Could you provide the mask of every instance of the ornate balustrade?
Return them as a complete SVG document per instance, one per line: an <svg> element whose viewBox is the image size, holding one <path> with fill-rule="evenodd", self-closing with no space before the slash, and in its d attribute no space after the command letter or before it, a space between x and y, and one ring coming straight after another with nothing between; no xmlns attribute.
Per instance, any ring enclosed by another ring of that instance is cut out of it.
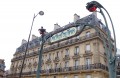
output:
<svg viewBox="0 0 120 78"><path fill-rule="evenodd" d="M46 70L42 70L40 71L41 75L46 74L52 74L59 73L72 72L76 72L74 71L79 72L81 72L87 70L91 71L96 69L100 70L98 69L108 71L108 67L100 63L95 63L97 64L83 65L76 66L68 67L58 68ZM36 71L33 71L29 72L23 72L22 75L31 75L36 74ZM11 76L17 76L20 74L18 73L14 74L10 74L9 73L8 78ZM118 73L119 75L119 72Z"/></svg>
<svg viewBox="0 0 120 78"><path fill-rule="evenodd" d="M55 57L54 62L59 62L60 61L59 57Z"/></svg>
<svg viewBox="0 0 120 78"><path fill-rule="evenodd" d="M63 59L65 61L66 60L70 60L70 56L69 55L65 55Z"/></svg>
<svg viewBox="0 0 120 78"><path fill-rule="evenodd" d="M59 73L58 72L62 73L67 71L70 72L79 71L88 70L101 69L107 71L108 71L108 70L107 66L104 65L100 63L96 63L96 64L85 65L75 66L71 67L59 68L52 69L46 70L41 70L41 74L55 73Z"/></svg>
<svg viewBox="0 0 120 78"><path fill-rule="evenodd" d="M80 58L80 57L79 53L75 53L73 57L71 58L76 59Z"/></svg>

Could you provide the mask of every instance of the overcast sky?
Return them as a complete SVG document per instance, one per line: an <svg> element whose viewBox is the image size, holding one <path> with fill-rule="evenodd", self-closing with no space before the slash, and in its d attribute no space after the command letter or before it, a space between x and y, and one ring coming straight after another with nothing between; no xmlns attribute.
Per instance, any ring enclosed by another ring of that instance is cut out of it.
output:
<svg viewBox="0 0 120 78"><path fill-rule="evenodd" d="M85 7L87 2L92 1L90 0L0 0L0 51L0 59L5 59L6 69L8 69L10 68L11 60L12 59L17 47L19 47L21 44L22 39L26 39L27 40L29 33L30 28L32 21L32 20L34 13L36 14L41 10L45 12L45 15L43 16L37 16L34 22L33 31L32 29L32 34L35 34L36 36L40 36L39 35L38 29L42 26L49 32L53 30L55 22L56 23L57 23L61 26L63 26L69 23L69 22L73 22L73 16L75 13L79 15L80 15L81 18L90 14L91 13L87 11ZM96 0L100 3L107 9L111 16L113 21L115 30L116 32L117 44L117 48L119 48L120 50L120 25L119 27L120 19L120 5L119 0ZM111 26L109 26L110 28L111 30Z"/></svg>

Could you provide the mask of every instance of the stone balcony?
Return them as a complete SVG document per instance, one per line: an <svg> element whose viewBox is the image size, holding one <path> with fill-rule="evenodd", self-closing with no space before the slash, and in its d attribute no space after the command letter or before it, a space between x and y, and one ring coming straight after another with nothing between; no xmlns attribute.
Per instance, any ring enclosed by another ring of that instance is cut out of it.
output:
<svg viewBox="0 0 120 78"><path fill-rule="evenodd" d="M70 67L63 68L59 68L46 70L41 70L41 74L49 74L47 73L51 74L49 73L53 74L51 73L57 73L70 72L76 72L74 71L78 72L82 71L81 72L86 70L89 71L87 70L92 71L97 69L100 70L98 69L103 70L108 71L108 70L107 66L104 65L100 63L95 63L97 64L90 64L89 66L87 65L82 65Z"/></svg>
<svg viewBox="0 0 120 78"><path fill-rule="evenodd" d="M70 56L69 55L65 55L63 59L64 61L69 60L70 60Z"/></svg>
<svg viewBox="0 0 120 78"><path fill-rule="evenodd" d="M90 51L85 51L85 54L83 54L84 57L91 56L94 54Z"/></svg>
<svg viewBox="0 0 120 78"><path fill-rule="evenodd" d="M108 72L108 67L100 63L96 63L94 64L90 64L89 66L87 65L81 65L69 67L57 68L46 70L41 70L40 74L41 72L41 76L42 75L54 74L58 74L59 72L59 74L66 73L79 72L85 72L89 71L90 72L99 71L103 71ZM32 71L30 72L23 72L22 75L30 75L28 76L32 75L35 75L36 73L36 71ZM15 74L11 74L7 75L10 76L7 78L10 78L11 75L14 76L12 75L17 76L20 74L18 73Z"/></svg>
<svg viewBox="0 0 120 78"><path fill-rule="evenodd" d="M51 63L53 61L50 59L51 58L47 59L46 64Z"/></svg>
<svg viewBox="0 0 120 78"><path fill-rule="evenodd" d="M59 57L55 57L55 59L53 60L55 63L60 61Z"/></svg>
<svg viewBox="0 0 120 78"><path fill-rule="evenodd" d="M80 57L79 53L75 53L73 57L71 58L76 59L80 58Z"/></svg>

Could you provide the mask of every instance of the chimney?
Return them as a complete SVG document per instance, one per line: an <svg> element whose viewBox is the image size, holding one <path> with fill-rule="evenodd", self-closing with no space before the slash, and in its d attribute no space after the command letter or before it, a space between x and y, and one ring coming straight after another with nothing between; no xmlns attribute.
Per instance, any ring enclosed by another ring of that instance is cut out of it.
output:
<svg viewBox="0 0 120 78"><path fill-rule="evenodd" d="M25 43L26 43L28 42L24 39L23 38L21 45Z"/></svg>
<svg viewBox="0 0 120 78"><path fill-rule="evenodd" d="M32 40L37 38L37 36L33 35L32 36Z"/></svg>
<svg viewBox="0 0 120 78"><path fill-rule="evenodd" d="M56 24L54 24L54 30L55 30L59 28L60 28L60 24L59 26L56 22Z"/></svg>
<svg viewBox="0 0 120 78"><path fill-rule="evenodd" d="M74 22L75 22L80 19L80 16L75 13L74 16Z"/></svg>

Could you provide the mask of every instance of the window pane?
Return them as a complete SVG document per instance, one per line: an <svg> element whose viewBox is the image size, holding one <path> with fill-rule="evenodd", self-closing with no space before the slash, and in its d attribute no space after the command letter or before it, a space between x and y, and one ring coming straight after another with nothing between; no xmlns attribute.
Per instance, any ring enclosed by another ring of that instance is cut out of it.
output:
<svg viewBox="0 0 120 78"><path fill-rule="evenodd" d="M79 65L79 61L77 60L75 60L75 66L78 66Z"/></svg>
<svg viewBox="0 0 120 78"><path fill-rule="evenodd" d="M75 54L78 54L79 52L79 46L75 47Z"/></svg>
<svg viewBox="0 0 120 78"><path fill-rule="evenodd" d="M89 44L87 45L86 46L86 51L90 51L90 44Z"/></svg>
<svg viewBox="0 0 120 78"><path fill-rule="evenodd" d="M90 32L86 32L86 37L90 37Z"/></svg>
<svg viewBox="0 0 120 78"><path fill-rule="evenodd" d="M48 59L51 59L51 55L50 53Z"/></svg>
<svg viewBox="0 0 120 78"><path fill-rule="evenodd" d="M66 62L65 63L65 67L68 67L69 63L68 65L68 61Z"/></svg>
<svg viewBox="0 0 120 78"><path fill-rule="evenodd" d="M59 52L58 53L57 51L56 56L59 57Z"/></svg>
<svg viewBox="0 0 120 78"><path fill-rule="evenodd" d="M91 59L90 58L86 58L86 65L90 65L91 63Z"/></svg>
<svg viewBox="0 0 120 78"><path fill-rule="evenodd" d="M80 30L80 27L82 26L78 26L77 29Z"/></svg>
<svg viewBox="0 0 120 78"><path fill-rule="evenodd" d="M69 55L69 49L66 49L65 54L65 55Z"/></svg>
<svg viewBox="0 0 120 78"><path fill-rule="evenodd" d="M55 66L55 68L58 68L58 63L56 63Z"/></svg>

